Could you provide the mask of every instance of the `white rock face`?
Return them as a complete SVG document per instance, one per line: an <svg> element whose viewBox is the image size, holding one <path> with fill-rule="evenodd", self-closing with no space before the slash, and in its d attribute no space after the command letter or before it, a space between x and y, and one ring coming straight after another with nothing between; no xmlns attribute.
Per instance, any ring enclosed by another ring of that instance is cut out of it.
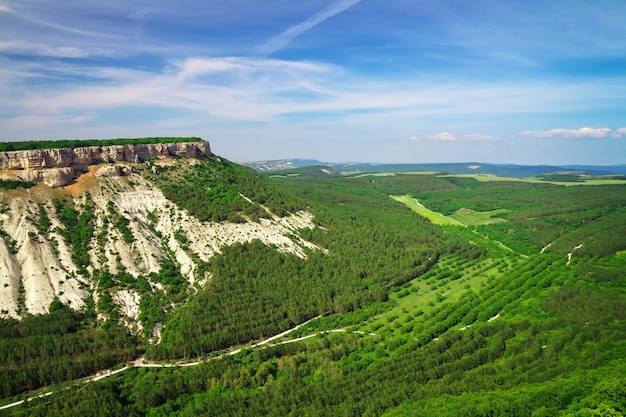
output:
<svg viewBox="0 0 626 417"><path fill-rule="evenodd" d="M113 301L118 305L121 312L125 317L128 327L137 327L133 330L141 331L141 326L139 322L140 307L139 306L141 296L139 294L131 290L122 289L115 292L112 296Z"/></svg>
<svg viewBox="0 0 626 417"><path fill-rule="evenodd" d="M21 273L18 262L13 254L11 254L4 239L0 239L0 306L2 310L1 314L4 317L18 318L18 294L21 277Z"/></svg>
<svg viewBox="0 0 626 417"><path fill-rule="evenodd" d="M39 207L32 200L20 197L10 199L9 209L0 216L2 227L7 236L0 246L0 274L9 283L8 287L3 286L0 297L0 309L2 316L17 317L19 308L23 307L25 311L34 314L42 314L47 312L51 302L57 298L65 304L77 309L82 308L87 294L81 282L71 277L76 270L66 245L59 245L58 254L53 251L52 240L58 241L60 236L40 234L33 221L33 213L37 213ZM9 253L6 243L7 239L12 240L17 251L15 255ZM20 306L19 286L23 289L22 299L23 306ZM84 284L87 278L82 278Z"/></svg>
<svg viewBox="0 0 626 417"><path fill-rule="evenodd" d="M159 273L163 259L174 259L182 274L193 285L204 285L211 276L198 274L198 262L206 262L226 246L257 239L268 245L275 245L279 251L288 252L304 258L306 249L322 250L311 243L296 237L298 229L314 227L311 213L301 212L282 218L261 219L259 223L223 223L201 222L167 200L159 189L142 175L133 172L128 164L108 164L94 167L78 179L77 183L63 189L53 189L43 184L39 184L27 190L0 190L0 317L18 317L24 313L41 314L48 312L51 301L57 299L74 309L82 309L90 292L97 303L102 291L108 291L123 319L132 330L142 331L138 321L141 294L122 287L109 290L98 289L96 279L92 274L97 270L109 270L115 282L118 274L127 273L136 278L140 275L148 279L151 272ZM81 274L72 257L74 249L63 239L62 224L52 202L56 199L64 201L80 212L84 205L93 206L94 231L89 250L91 266ZM113 219L127 218L132 241L127 242ZM51 224L48 230L42 230L41 209ZM187 241L184 247L174 238L175 233L182 233ZM152 282L152 288L161 288L161 284Z"/></svg>
<svg viewBox="0 0 626 417"><path fill-rule="evenodd" d="M69 167L63 168L37 169L27 169L18 173L16 177L23 181L32 182L42 182L51 187L61 187L72 182L77 175L74 169Z"/></svg>
<svg viewBox="0 0 626 417"><path fill-rule="evenodd" d="M138 163L153 158L185 157L189 158L208 157L212 155L209 143L204 141L167 143L152 144L100 146L82 147L71 149L58 149L0 152L0 170L21 170L17 175L22 181L37 182L42 182L51 187L62 187L73 182L81 173L88 166L104 162L129 162ZM120 167L110 166L101 169L103 175L121 175Z"/></svg>
<svg viewBox="0 0 626 417"><path fill-rule="evenodd" d="M0 170L33 169L37 170L73 166L85 166L105 162L142 162L151 158L164 158L176 156L190 158L207 157L212 155L209 143L205 141L197 141L193 142L165 143L150 144L99 146L82 147L71 149L67 148L63 149L37 150L0 152Z"/></svg>

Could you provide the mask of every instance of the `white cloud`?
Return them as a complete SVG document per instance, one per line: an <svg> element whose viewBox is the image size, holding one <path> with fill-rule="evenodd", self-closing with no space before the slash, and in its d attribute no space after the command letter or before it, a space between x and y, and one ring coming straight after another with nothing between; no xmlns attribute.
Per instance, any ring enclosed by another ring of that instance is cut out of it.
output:
<svg viewBox="0 0 626 417"><path fill-rule="evenodd" d="M499 138L494 136L481 134L475 134L455 135L446 131L441 133L428 136L411 136L409 140L418 141L480 141L489 141L498 140Z"/></svg>
<svg viewBox="0 0 626 417"><path fill-rule="evenodd" d="M289 45L295 38L308 31L328 19L344 11L363 0L340 0L334 2L326 8L312 16L303 22L291 27L278 35L269 39L257 48L256 51L259 55L266 56Z"/></svg>
<svg viewBox="0 0 626 417"><path fill-rule="evenodd" d="M595 128L583 127L577 131L569 132L565 135L570 135L573 137L583 137L600 138L604 138L610 135L612 129L608 128Z"/></svg>
<svg viewBox="0 0 626 417"><path fill-rule="evenodd" d="M534 138L572 138L576 139L581 138L587 138L600 139L614 137L620 137L626 134L626 128L621 128L614 132L613 132L611 128L596 128L585 127L578 129L566 129L558 128L540 131L527 131L519 132L518 135Z"/></svg>
<svg viewBox="0 0 626 417"><path fill-rule="evenodd" d="M414 141L452 141L457 140L456 136L450 133L446 132L442 132L442 133L426 136L411 136L410 139Z"/></svg>
<svg viewBox="0 0 626 417"><path fill-rule="evenodd" d="M428 137L428 139L433 140L440 140L444 141L457 140L457 137L452 134L447 132L444 132L439 134L433 135Z"/></svg>

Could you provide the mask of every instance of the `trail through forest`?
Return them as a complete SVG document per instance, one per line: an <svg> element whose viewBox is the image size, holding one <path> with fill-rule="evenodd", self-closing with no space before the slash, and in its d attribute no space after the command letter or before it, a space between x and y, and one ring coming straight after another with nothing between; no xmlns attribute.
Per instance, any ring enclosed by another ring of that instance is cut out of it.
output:
<svg viewBox="0 0 626 417"><path fill-rule="evenodd" d="M80 378L69 383L69 385L79 383L85 384L98 381L133 368L168 368L196 366L207 362L213 360L221 359L226 356L233 356L245 349L264 349L285 344L301 341L321 335L325 333L348 332L346 329L337 329L319 332L296 338L286 340L276 343L270 343L283 337L321 317L320 315L298 325L279 334L270 337L247 347L235 349L221 355L201 360L190 362L164 363L145 363L143 354L130 364L119 369L113 370L108 369L99 371L96 374L86 378ZM58 391L49 391L44 393L33 395L24 399L0 406L0 410L11 408L39 398L47 397ZM376 334L372 333L367 333L355 331L350 333L366 334L372 336Z"/></svg>

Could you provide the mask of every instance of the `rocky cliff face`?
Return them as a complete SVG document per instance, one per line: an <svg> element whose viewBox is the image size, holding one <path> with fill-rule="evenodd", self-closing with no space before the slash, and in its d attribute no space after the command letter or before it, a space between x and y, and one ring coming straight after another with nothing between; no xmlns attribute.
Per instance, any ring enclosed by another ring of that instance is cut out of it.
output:
<svg viewBox="0 0 626 417"><path fill-rule="evenodd" d="M180 143L168 143L82 147L71 149L58 149L0 152L0 170L23 170L16 176L24 181L43 182L52 187L58 187L70 184L87 166L99 163L129 162L138 163L154 158L162 159L172 157L200 158L212 156L209 142L184 142Z"/></svg>
<svg viewBox="0 0 626 417"><path fill-rule="evenodd" d="M72 186L54 190L40 183L30 189L0 190L0 318L19 318L26 314L45 314L55 298L74 309L83 309L91 295L98 306L98 314L105 314L102 305L109 303L128 327L139 333L150 335L152 329L142 329L138 317L141 311L140 304L160 292L166 295L169 287L154 276L161 271L164 262L174 263L188 283L191 293L209 280L211 275L202 267L224 247L240 242L259 240L282 251L305 257L305 248L319 250L316 246L297 237L297 230L314 227L311 214L304 211L284 217L272 216L259 222L233 223L200 222L168 200L150 178L152 174L147 170L135 169L128 162L92 166ZM89 205L93 238L85 247L77 248L66 237L63 219L65 207L83 213ZM76 263L75 255L81 251L89 255L89 265L85 270ZM189 159L155 163L168 164L170 169L195 163ZM142 294L138 282L145 279L151 290ZM197 152L185 144L168 148ZM43 173L71 168L71 166L37 170ZM100 271L108 271L110 279L104 282ZM201 154L208 152L208 143Z"/></svg>

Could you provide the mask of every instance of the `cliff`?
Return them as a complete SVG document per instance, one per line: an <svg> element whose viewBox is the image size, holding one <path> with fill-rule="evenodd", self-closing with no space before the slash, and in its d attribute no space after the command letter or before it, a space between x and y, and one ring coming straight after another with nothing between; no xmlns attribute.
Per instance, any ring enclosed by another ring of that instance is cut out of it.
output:
<svg viewBox="0 0 626 417"><path fill-rule="evenodd" d="M57 149L0 152L0 170L24 170L16 175L24 181L43 182L53 187L63 186L73 181L87 166L100 163L129 162L138 163L154 158L160 159L174 157L199 158L212 156L209 143L204 141L197 142L165 143L126 145L97 146Z"/></svg>

